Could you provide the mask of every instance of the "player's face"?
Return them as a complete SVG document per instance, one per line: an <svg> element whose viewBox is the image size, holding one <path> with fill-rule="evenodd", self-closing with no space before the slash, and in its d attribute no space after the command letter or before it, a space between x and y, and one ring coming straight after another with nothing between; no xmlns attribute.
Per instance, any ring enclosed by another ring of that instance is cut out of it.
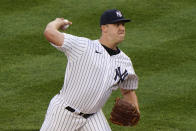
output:
<svg viewBox="0 0 196 131"><path fill-rule="evenodd" d="M121 23L109 24L108 25L108 35L114 40L115 40L116 43L119 43L123 41L125 36L125 27L124 23L120 22Z"/></svg>

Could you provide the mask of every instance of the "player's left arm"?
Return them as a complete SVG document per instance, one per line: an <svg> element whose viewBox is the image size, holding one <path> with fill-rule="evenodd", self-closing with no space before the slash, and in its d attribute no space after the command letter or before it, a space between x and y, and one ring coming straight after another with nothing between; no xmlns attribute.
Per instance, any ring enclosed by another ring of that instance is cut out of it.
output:
<svg viewBox="0 0 196 131"><path fill-rule="evenodd" d="M137 96L135 90L130 90L121 88L120 87L123 98L123 100L124 100L130 103L135 105L139 113L139 106Z"/></svg>
<svg viewBox="0 0 196 131"><path fill-rule="evenodd" d="M130 58L128 57L124 57L128 59L127 60L128 62L126 64L128 72L128 76L126 80L125 79L122 83L121 82L119 86L124 100L127 101L127 102L135 105L139 113L139 106L137 97L136 93L136 89L138 89L138 85L139 79L137 75L135 73L132 63Z"/></svg>

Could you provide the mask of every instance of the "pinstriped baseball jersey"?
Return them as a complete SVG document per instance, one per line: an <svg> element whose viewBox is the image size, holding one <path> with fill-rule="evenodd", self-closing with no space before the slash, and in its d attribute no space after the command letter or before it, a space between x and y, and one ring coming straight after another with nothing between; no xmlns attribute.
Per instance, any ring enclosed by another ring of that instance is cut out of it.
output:
<svg viewBox="0 0 196 131"><path fill-rule="evenodd" d="M68 34L64 34L64 42L62 46L56 46L52 44L54 46L59 50L65 53L68 59L65 75L63 88L61 90L59 95L64 101L67 104L73 108L78 110L79 112L88 113L94 113L99 111L105 103L112 92L112 91L117 89L118 87L126 89L137 89L138 85L138 81L137 76L134 71L131 61L128 56L126 56L121 50L118 54L110 56L108 53L98 40L91 40L83 37L79 37Z"/></svg>

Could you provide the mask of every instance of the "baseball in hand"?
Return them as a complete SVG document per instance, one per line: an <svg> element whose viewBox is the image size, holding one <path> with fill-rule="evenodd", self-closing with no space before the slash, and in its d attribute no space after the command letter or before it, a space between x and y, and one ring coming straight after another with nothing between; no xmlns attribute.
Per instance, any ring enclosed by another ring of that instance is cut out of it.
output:
<svg viewBox="0 0 196 131"><path fill-rule="evenodd" d="M64 30L66 30L69 26L69 24L65 25L61 28ZM64 19L64 22L70 22L66 19Z"/></svg>

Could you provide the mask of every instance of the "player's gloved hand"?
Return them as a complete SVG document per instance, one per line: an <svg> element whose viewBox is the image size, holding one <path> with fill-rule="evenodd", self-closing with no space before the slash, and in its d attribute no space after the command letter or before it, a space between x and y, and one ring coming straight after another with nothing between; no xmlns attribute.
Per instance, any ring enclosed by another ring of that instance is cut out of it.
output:
<svg viewBox="0 0 196 131"><path fill-rule="evenodd" d="M116 98L114 107L113 107L110 118L110 121L115 124L122 126L133 126L137 124L139 122L140 118L140 114L136 108L134 104L131 104L119 98Z"/></svg>

